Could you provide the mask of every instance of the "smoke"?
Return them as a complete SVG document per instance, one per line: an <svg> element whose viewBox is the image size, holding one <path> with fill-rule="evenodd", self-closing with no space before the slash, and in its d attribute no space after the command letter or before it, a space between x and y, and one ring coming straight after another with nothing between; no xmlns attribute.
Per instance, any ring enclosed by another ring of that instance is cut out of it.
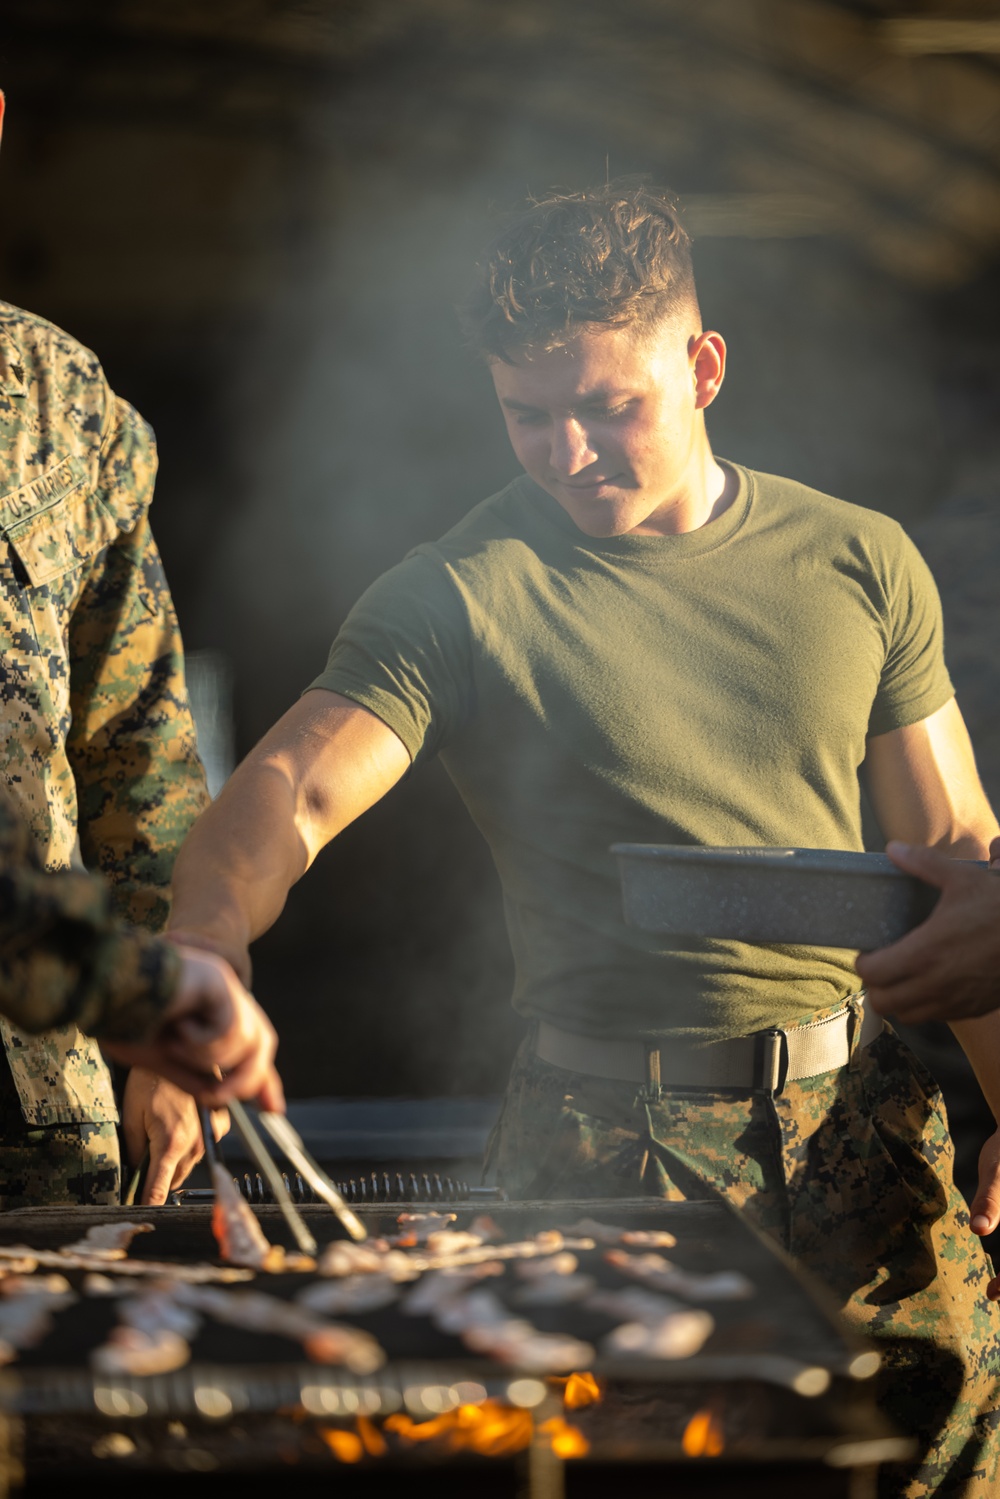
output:
<svg viewBox="0 0 1000 1499"><path fill-rule="evenodd" d="M580 186L605 175L605 145L517 107L531 80L520 79L501 109L470 98L461 118L434 107L432 79L416 86L407 95L361 84L304 123L301 174L288 193L310 209L294 272L261 307L230 402L244 493L219 549L197 633L233 657L241 752L259 736L323 667L328 644L360 591L418 542L437 536L516 473L487 374L463 348L453 309L495 211L555 182ZM295 1093L499 1091L518 1032L508 1006L511 977L497 883L488 855L439 766L420 771L328 850L293 896L279 926L257 949L258 986L280 1026ZM936 412L933 346L917 293L865 265L833 237L800 235L789 239L704 238L696 244L696 268L706 321L728 336L730 376L710 420L719 453L912 520L935 506L950 478ZM652 139L612 163L612 171L646 170L670 184L671 158ZM683 159L678 168L687 182L711 180L713 164Z"/></svg>

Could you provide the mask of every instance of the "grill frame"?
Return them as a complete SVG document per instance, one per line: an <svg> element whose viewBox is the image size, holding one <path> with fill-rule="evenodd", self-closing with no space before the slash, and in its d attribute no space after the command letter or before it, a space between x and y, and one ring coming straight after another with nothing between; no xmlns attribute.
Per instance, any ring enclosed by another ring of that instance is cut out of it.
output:
<svg viewBox="0 0 1000 1499"><path fill-rule="evenodd" d="M576 1222L582 1215L628 1227L665 1227L678 1235L679 1247L668 1257L702 1268L742 1268L758 1286L758 1301L779 1307L777 1348L711 1351L678 1362L598 1359L594 1371L611 1383L684 1393L701 1405L745 1384L768 1389L773 1408L801 1413L793 1431L770 1433L733 1457L750 1464L837 1463L841 1452L846 1469L904 1457L913 1449L876 1414L870 1387L856 1377L858 1361L872 1350L838 1320L821 1289L806 1281L789 1259L722 1202L667 1203L654 1199L590 1199L555 1203L489 1203L488 1208L509 1237ZM307 1363L208 1361L197 1356L174 1374L143 1379L99 1379L86 1368L27 1357L0 1374L0 1410L15 1418L64 1417L81 1422L81 1430L152 1430L158 1421L181 1420L215 1431L249 1416L265 1417L296 1407L305 1410L305 1424L345 1421L355 1412L379 1417L400 1409L418 1420L440 1413L442 1406L427 1394L465 1382L476 1382L492 1398L510 1399L510 1386L526 1373L473 1357L397 1357L386 1343L390 1363L366 1379ZM95 1223L125 1219L152 1222L157 1232L139 1237L133 1248L137 1258L213 1258L208 1206L158 1208L21 1209L0 1216L0 1242L48 1249L69 1242ZM583 1461L671 1464L684 1460L678 1441L643 1440L612 1442ZM344 1237L328 1209L306 1205L302 1212L321 1243ZM394 1228L398 1205L358 1209L371 1233ZM285 1243L287 1230L278 1208L265 1205L255 1209L272 1241ZM796 1380L808 1369L824 1369L830 1386L808 1398L795 1392ZM222 1391L223 1415L208 1419L199 1405L198 1390ZM302 1278L259 1276L255 1287L279 1293L286 1281L301 1286ZM456 1203L457 1227L467 1226L481 1206ZM405 1465L428 1460L413 1453ZM377 1460L386 1468L399 1458Z"/></svg>

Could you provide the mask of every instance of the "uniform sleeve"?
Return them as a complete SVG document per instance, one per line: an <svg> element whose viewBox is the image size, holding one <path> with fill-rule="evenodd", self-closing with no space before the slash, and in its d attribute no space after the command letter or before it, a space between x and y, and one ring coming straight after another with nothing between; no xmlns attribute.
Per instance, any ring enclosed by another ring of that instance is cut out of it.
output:
<svg viewBox="0 0 1000 1499"><path fill-rule="evenodd" d="M869 721L869 733L876 736L922 721L947 703L955 693L944 660L942 611L937 588L927 564L911 540L898 529L898 552L889 561L885 586L888 606L888 637L884 667Z"/></svg>
<svg viewBox="0 0 1000 1499"><path fill-rule="evenodd" d="M112 418L102 449L97 500L121 530L92 573L72 616L69 641L71 722L67 751L77 785L81 850L86 866L100 870L110 883L115 910L132 922L159 930L168 915L168 892L174 858L194 819L209 801L186 690L180 633L162 565L146 515L156 469L152 433L130 406L112 398Z"/></svg>
<svg viewBox="0 0 1000 1499"><path fill-rule="evenodd" d="M50 873L40 867L29 831L5 796L0 800L0 1012L23 1030L37 1032L72 1022L95 1036L123 1040L141 1039L153 1032L176 987L181 959L171 945L146 933L129 930L109 916L107 888L93 876L73 871Z"/></svg>
<svg viewBox="0 0 1000 1499"><path fill-rule="evenodd" d="M449 574L438 557L419 549L376 581L354 606L332 646L325 671L310 686L340 693L377 715L400 738L415 763L433 757L459 729L473 708L474 695L467 615Z"/></svg>

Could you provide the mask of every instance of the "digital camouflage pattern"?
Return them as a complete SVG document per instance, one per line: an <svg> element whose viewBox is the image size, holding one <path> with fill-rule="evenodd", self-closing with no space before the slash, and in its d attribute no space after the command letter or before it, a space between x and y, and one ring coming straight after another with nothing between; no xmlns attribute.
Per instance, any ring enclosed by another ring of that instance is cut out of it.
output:
<svg viewBox="0 0 1000 1499"><path fill-rule="evenodd" d="M105 874L116 913L154 929L164 924L172 860L190 824L208 800L184 684L182 649L172 603L147 518L156 465L153 435L135 411L112 393L95 356L44 320L0 302L0 773L32 832L36 849L48 869L68 869L77 849L85 865ZM109 1077L95 1044L74 1025L33 1038L0 1021L24 1120L31 1126L115 1121L117 1113Z"/></svg>
<svg viewBox="0 0 1000 1499"><path fill-rule="evenodd" d="M31 1033L74 1022L89 1035L124 1041L144 1039L154 1031L177 986L181 959L172 944L111 917L107 887L101 879L78 870L47 872L42 868L27 828L7 794L0 789L0 1013Z"/></svg>
<svg viewBox="0 0 1000 1499"><path fill-rule="evenodd" d="M0 1147L0 1211L57 1202L79 1205L117 1205L119 1201L119 1152L115 1124L70 1124L33 1128L21 1118L18 1105L18 1118L4 1133L4 1142Z"/></svg>
<svg viewBox="0 0 1000 1499"><path fill-rule="evenodd" d="M984 1295L992 1270L952 1179L952 1145L937 1085L889 1028L841 1070L788 1084L778 1097L706 1091L662 1092L658 1102L637 1096L636 1085L581 1076L540 1061L526 1042L516 1062L488 1157L501 1185L518 1198L631 1196L641 1192L676 1201L721 1193L826 1286L855 1330L876 1340L884 1357L878 1392L881 1407L901 1430L921 1440L919 1463L887 1466L880 1476L881 1499L995 1499L1000 1490L1000 1310Z"/></svg>

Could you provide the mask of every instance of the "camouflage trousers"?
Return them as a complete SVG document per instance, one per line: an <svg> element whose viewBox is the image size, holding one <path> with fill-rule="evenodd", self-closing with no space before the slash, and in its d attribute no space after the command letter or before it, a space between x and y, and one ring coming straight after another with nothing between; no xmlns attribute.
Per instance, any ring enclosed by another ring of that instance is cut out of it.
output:
<svg viewBox="0 0 1000 1499"><path fill-rule="evenodd" d="M889 1028L839 1071L789 1083L779 1096L706 1090L662 1091L658 1103L638 1097L635 1084L579 1075L539 1060L528 1041L518 1055L488 1153L488 1167L512 1197L533 1199L651 1195L674 1201L708 1196L706 1181L790 1253L831 1291L846 1321L879 1344L884 1366L877 1379L879 1404L896 1427L920 1440L920 1461L886 1467L880 1476L880 1499L996 1499L1000 1492L1000 1309L984 1296L992 1270L952 1179L952 1144L935 1082Z"/></svg>
<svg viewBox="0 0 1000 1499"><path fill-rule="evenodd" d="M113 1123L65 1123L42 1126L30 1126L22 1117L18 1097L4 1059L0 1055L0 1210L56 1204L78 1205L117 1204L120 1199L120 1156L117 1129Z"/></svg>

